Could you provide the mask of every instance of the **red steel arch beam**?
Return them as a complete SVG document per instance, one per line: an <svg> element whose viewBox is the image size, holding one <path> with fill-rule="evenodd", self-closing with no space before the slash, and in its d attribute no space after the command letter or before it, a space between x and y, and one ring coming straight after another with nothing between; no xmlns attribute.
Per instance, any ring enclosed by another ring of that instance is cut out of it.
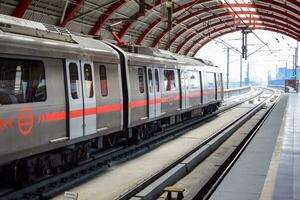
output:
<svg viewBox="0 0 300 200"><path fill-rule="evenodd" d="M85 0L76 0L76 2L75 3L71 3L67 8L66 12L63 19L61 23L59 21L58 26L65 27L67 24L71 19L77 11L79 11L81 7Z"/></svg>
<svg viewBox="0 0 300 200"><path fill-rule="evenodd" d="M133 23L133 22L137 20L141 17L139 12L135 13L131 18L131 20L125 23L122 28L118 34L118 37L121 39L126 33L129 29L130 27ZM152 6L146 10L146 12L150 12L151 11L156 7L161 4L161 1L159 0L157 0L154 5L155 6Z"/></svg>
<svg viewBox="0 0 300 200"><path fill-rule="evenodd" d="M299 17L295 17L294 15L290 14L278 9L272 8L267 6L248 4L241 3L237 3L235 4L231 4L229 5L233 8L242 8L240 7L247 8L252 8L259 9L267 11L269 11L280 14L296 21L298 21L300 20L300 10L294 10L296 15L299 16ZM184 21L196 16L200 14L202 14L203 10L200 10L185 16L178 20L176 23L181 23ZM226 9L230 9L230 8L227 4L224 4L220 5L214 6L207 10L214 12L213 11L226 8ZM168 31L167 29L161 33L153 42L151 46L154 47L157 45L161 38L163 38ZM245 11L240 11L240 14L245 14L242 12L247 12ZM257 14L261 14L261 12L257 12Z"/></svg>
<svg viewBox="0 0 300 200"><path fill-rule="evenodd" d="M123 26L121 30L118 35L121 39L124 36L129 29L130 27L133 23L133 21L129 21L124 25ZM199 1L200 0L195 0L197 1L192 1L185 4L176 8L175 8L173 13L175 13L184 9L185 8L189 8L187 7L191 6ZM157 0L155 3L155 5L146 11L146 13L152 11L153 9L161 4L161 0ZM140 16L138 12L137 13L133 15L132 19L135 20L137 20ZM213 2L216 0L202 0L201 4L202 3L209 2L209 1Z"/></svg>
<svg viewBox="0 0 300 200"><path fill-rule="evenodd" d="M203 36L203 32L207 29L205 27L197 31L197 33L193 33L188 36L177 48L175 52L176 53L178 53L188 41L193 40L193 38L197 36L198 34L202 34ZM247 20L252 20L255 22L261 22L259 23L267 22L276 26L277 25L281 27L286 27L286 24L284 23L279 22L275 24L273 20L262 18L253 18L246 17L242 18L244 21ZM210 28L214 29L216 27L223 24L224 22L227 23L233 22L232 27L234 27L234 19L228 19L223 21L219 21L213 24L212 23ZM294 34L298 34L299 30L295 29L289 31ZM231 26L227 27L230 28Z"/></svg>
<svg viewBox="0 0 300 200"><path fill-rule="evenodd" d="M265 16L261 15L259 16L261 17L245 18L241 18L244 20L263 21L275 24L275 25L279 25L283 27L290 26L287 28L296 33L300 32L300 26L296 25L298 24L292 24L298 27L297 28L293 28L291 24L285 18L281 18L280 21L282 21L282 22L277 21L275 22L274 20L265 18ZM180 51L181 47L182 47L191 39L198 34L194 33L191 33L177 48L176 53ZM218 21L212 24L211 24L209 28L214 27L221 24L230 22L234 22L232 18L228 19L224 19L223 21ZM180 31L173 39L173 43L183 32L186 32L186 30L182 30L184 31ZM197 31L197 33L201 33L202 31L206 29L205 27ZM217 16L213 17L216 18L217 18ZM180 47L179 49L178 51L178 47ZM268 14L267 17L269 17ZM276 18L277 19L279 20L280 19ZM283 21L284 23L282 23Z"/></svg>
<svg viewBox="0 0 300 200"><path fill-rule="evenodd" d="M20 18L22 18L25 13L27 9L30 5L32 2L32 0L21 0L17 7L15 9L12 14L12 16Z"/></svg>
<svg viewBox="0 0 300 200"><path fill-rule="evenodd" d="M161 18L159 18L157 19L150 24L142 33L138 38L136 42L137 45L141 44L141 43L152 29L158 25L161 21ZM196 3L200 1L198 0L194 0L196 1L188 2L188 3L178 7L174 9L173 13L176 13L191 6ZM205 0L201 1L201 3L209 2L211 2L209 1L214 2L214 0ZM204 8L203 10L201 10L203 13ZM206 11L209 9L205 9Z"/></svg>
<svg viewBox="0 0 300 200"><path fill-rule="evenodd" d="M258 8L262 9L264 8L267 10L273 11L271 10L277 11L282 14L285 15L294 16L278 9L271 8L270 6L271 4L269 0L259 0L259 2L267 3L269 5L261 5L245 4L243 5L248 5L248 7L253 8ZM145 29L145 30L139 37L137 41L137 44L139 44L143 41L146 36L161 20L159 19L157 19ZM292 12L296 12L295 14L300 17L299 10L293 8L285 4L277 2L276 4L277 6L279 5L287 10L291 11ZM230 7L226 4L222 4L208 8L205 10L212 11L217 8L222 9L227 8L225 9L230 9ZM202 10L199 11L194 13L199 13L197 14L191 15L193 14L187 15L190 17L182 17L183 21L190 18L198 15L202 13L204 11ZM188 7L189 6L185 6L186 4L177 8L178 10L175 9L177 12ZM286 0L288 1L298 7L299 3L292 0ZM232 5L236 5L236 7L240 7L244 4L230 4ZM199 3L203 3L203 1L200 2L196 1ZM168 31L164 31L165 35L167 32ZM157 38L162 38L161 35ZM296 19L297 22L300 19Z"/></svg>
<svg viewBox="0 0 300 200"><path fill-rule="evenodd" d="M210 11L214 12L213 11L221 9L230 9L230 7L235 8L248 8L258 9L266 11L268 11L283 15L284 16L286 16L296 21L300 20L300 10L296 10L294 14L297 16L295 16L293 15L285 12L279 9L268 7L270 6L261 5L257 5L241 3L237 3L233 4L230 4L230 6L226 5L220 5L211 7L210 10ZM201 11L197 11L193 13L192 13L189 15L182 17L180 22L187 20L200 14L202 14ZM256 12L259 14L262 12ZM241 11L244 12L246 11Z"/></svg>
<svg viewBox="0 0 300 200"><path fill-rule="evenodd" d="M294 8L295 7L288 6L288 4L272 0L256 0L258 1L253 1L255 5L259 2L266 3L273 5L275 5L279 7L281 7L292 12L298 12L300 11ZM292 4L297 7L300 7L300 2L293 0L286 0L286 2L290 2L288 3Z"/></svg>
<svg viewBox="0 0 300 200"><path fill-rule="evenodd" d="M221 32L221 34L216 35L205 41L198 46L191 56L195 56L197 52L209 42L217 38L227 34L230 33L232 33L237 31L239 30L226 30L225 32ZM286 32L279 30L271 28L265 27L256 27L252 29L255 30L263 30L270 31L278 33L280 33L287 36L299 41L300 38L296 38L295 36L287 34ZM195 46L199 43L197 43L195 41L194 46ZM184 55L188 55L189 53L190 52L185 52L186 54Z"/></svg>
<svg viewBox="0 0 300 200"><path fill-rule="evenodd" d="M284 25L283 27L280 26L268 24L262 22L260 23L245 23L249 26L255 26L250 28L252 29L251 30L256 26L263 25L265 27L272 28L276 30L279 30L287 33L284 35L290 35L288 36L295 38L300 38L300 35L296 33L292 32L291 31L286 29ZM213 31L208 34L211 35L212 35L216 33L220 32L225 29L230 28L235 25L233 24L231 25L229 25L222 27L214 29ZM193 44L189 47L187 48L184 54L186 55L192 49L194 45ZM203 37L201 35L196 41L196 43L199 43L202 39L203 41Z"/></svg>
<svg viewBox="0 0 300 200"><path fill-rule="evenodd" d="M205 41L199 45L200 46L195 49L197 50L194 50L192 56L195 56L196 53L209 42L212 41L212 40L222 36L226 34L236 32L236 30L228 30L224 32L222 32L212 37L211 38L211 39ZM284 31L278 30L273 28L265 27L256 27L252 30L263 30L270 31L283 34L284 35L285 35L294 39L296 40L298 39L294 36L288 34ZM185 55L188 55L191 50L190 48L189 51L185 51ZM199 43L195 43L194 46L195 46Z"/></svg>
<svg viewBox="0 0 300 200"><path fill-rule="evenodd" d="M223 13L216 15L210 16L201 20L195 22L188 26L187 29L184 29L178 32L170 41L167 45L165 49L169 49L176 41L180 36L187 32L194 27L207 22L211 20L228 16L232 16L236 13L233 12L229 12L227 13ZM248 11L241 13L243 11L236 11L237 14L241 14L252 15L258 15L261 17L266 17L273 18L286 23L287 25L295 27L297 29L300 29L300 25L293 22L285 18L275 15L267 13L259 13L259 14L254 11Z"/></svg>
<svg viewBox="0 0 300 200"><path fill-rule="evenodd" d="M282 32L290 37L295 38L299 38L295 40L299 40L300 36L299 34L292 32L291 31L286 29L285 27L281 27L276 25L267 24L263 23L245 23L249 26L253 26L255 27L251 27L251 31L252 30L256 28L255 26L261 26L269 28L274 28L272 29L280 31ZM205 39L203 37L199 37L196 41L197 42L193 42L185 51L185 54L189 53L189 51L193 48L195 44L198 44L201 40ZM223 32L221 31L228 28L230 28L230 24L229 26L218 28L213 30L210 34L211 35L215 34L219 32ZM211 38L208 39L211 40Z"/></svg>
<svg viewBox="0 0 300 200"><path fill-rule="evenodd" d="M225 29L230 27L223 27L216 29L209 34L212 35L216 33L222 33L215 36L210 37L206 42L203 37L198 38L198 39L191 44L185 51L184 54L187 55L188 55L191 50L194 46L201 42L201 47L202 46L210 41L211 41L216 38L225 34L225 33L221 32L225 30L226 33L229 33L238 31L240 30L227 30ZM261 26L257 25L256 27L252 27L251 30L266 30L264 29L258 29L261 28L261 27L271 29L275 32L277 32L285 35L295 39L299 41L300 39L300 35L298 34L292 33L284 28L282 27L278 27L273 25L263 24L263 26ZM248 25L250 26L251 24L249 23ZM200 41L202 41L204 40L204 42L202 42Z"/></svg>
<svg viewBox="0 0 300 200"><path fill-rule="evenodd" d="M116 2L109 7L106 12L102 14L97 22L94 26L89 32L90 35L96 35L98 32L106 22L108 19L110 17L123 5L126 3L126 0L120 0Z"/></svg>
<svg viewBox="0 0 300 200"><path fill-rule="evenodd" d="M151 30L152 29L158 24L159 24L160 20L158 19L151 24L147 27L137 40L136 43L139 44L140 44ZM214 2L214 0L202 0L200 3L199 0L194 0L180 6L174 9L174 13L181 11L193 5L194 4L205 3L210 1ZM124 36L129 29L133 22L128 22L130 23L126 23L121 30L118 36L121 38ZM287 0L287 2L296 6L300 7L300 2L299 2L292 0ZM271 4L271 1L269 0L257 0L258 3L259 1L264 3ZM273 1L275 2L274 5L282 5L282 3ZM134 19L138 19L139 15L138 17L136 13L133 18ZM160 3L156 4L155 3L155 7L160 5ZM147 11L148 12L153 9L153 8ZM283 5L285 5L284 3ZM291 8L290 6L289 8ZM153 24L154 23L156 24Z"/></svg>
<svg viewBox="0 0 300 200"><path fill-rule="evenodd" d="M279 32L283 34L293 38L297 40L299 40L300 39L300 35L295 33L291 32L284 27L279 27L275 25L265 24L263 24L263 27L271 28L278 31ZM184 54L187 55L193 47L197 44L202 40L205 38L201 37L197 39L196 42L194 42L186 49ZM212 35L216 33L220 32L225 29L228 28L230 28L230 26L225 26L227 27L223 27L216 29L215 29L209 34ZM254 25L256 24L250 23L245 23L249 26ZM254 27L250 28L252 29L252 30L256 28ZM261 24L257 24L258 27ZM209 38L210 41L213 39Z"/></svg>

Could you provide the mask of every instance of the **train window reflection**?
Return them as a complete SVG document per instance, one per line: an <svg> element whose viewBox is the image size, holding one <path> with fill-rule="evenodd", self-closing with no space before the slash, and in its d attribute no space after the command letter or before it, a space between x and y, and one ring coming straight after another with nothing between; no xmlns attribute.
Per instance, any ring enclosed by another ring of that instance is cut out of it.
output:
<svg viewBox="0 0 300 200"><path fill-rule="evenodd" d="M222 80L222 74L220 73L218 74L217 75L217 80L218 78L217 84L218 88L222 88L223 87L222 84L223 83Z"/></svg>
<svg viewBox="0 0 300 200"><path fill-rule="evenodd" d="M208 72L207 75L207 88L210 89L215 89L216 88L215 81L215 74L210 72Z"/></svg>
<svg viewBox="0 0 300 200"><path fill-rule="evenodd" d="M188 89L188 79L187 72L186 71L182 71L181 74L181 85L182 89Z"/></svg>
<svg viewBox="0 0 300 200"><path fill-rule="evenodd" d="M86 95L88 98L92 98L94 96L93 87L93 86L92 69L90 64L85 64L84 67L84 71L85 83Z"/></svg>
<svg viewBox="0 0 300 200"><path fill-rule="evenodd" d="M152 93L153 84L152 71L151 69L148 69L148 73L149 83L149 92Z"/></svg>
<svg viewBox="0 0 300 200"><path fill-rule="evenodd" d="M158 69L155 69L155 77L156 87L156 91L159 92L160 91L159 82L159 76Z"/></svg>
<svg viewBox="0 0 300 200"><path fill-rule="evenodd" d="M139 85L139 89L140 93L144 93L144 76L143 69L142 68L138 68L138 75Z"/></svg>
<svg viewBox="0 0 300 200"><path fill-rule="evenodd" d="M79 97L79 89L80 85L79 78L78 68L76 63L71 63L70 62L69 67L70 83L71 95L73 99L78 99Z"/></svg>
<svg viewBox="0 0 300 200"><path fill-rule="evenodd" d="M100 65L100 82L101 94L104 98L104 96L108 96L108 92L107 79L106 67L104 65Z"/></svg>
<svg viewBox="0 0 300 200"><path fill-rule="evenodd" d="M164 80L165 90L167 91L176 90L176 86L175 77L174 70L164 70Z"/></svg>
<svg viewBox="0 0 300 200"><path fill-rule="evenodd" d="M15 59L6 59L0 58L0 105L24 103L36 102L45 101L47 97L46 90L45 70L42 62L40 61L21 60Z"/></svg>
<svg viewBox="0 0 300 200"><path fill-rule="evenodd" d="M190 87L192 89L200 89L200 81L199 72L190 71L189 73Z"/></svg>

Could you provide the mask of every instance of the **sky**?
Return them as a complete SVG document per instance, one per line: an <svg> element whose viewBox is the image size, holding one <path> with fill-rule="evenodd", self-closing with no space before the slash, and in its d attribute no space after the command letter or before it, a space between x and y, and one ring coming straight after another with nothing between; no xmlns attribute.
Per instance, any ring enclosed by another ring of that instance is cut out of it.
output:
<svg viewBox="0 0 300 200"><path fill-rule="evenodd" d="M292 68L293 59L293 55L295 55L295 48L297 44L296 40L284 35L278 33L267 31L258 30L248 34L248 57L247 61L243 59L242 63L243 69L243 77L245 79L248 62L249 66L250 80L258 81L265 85L268 78L268 73L270 70L271 76L275 78L276 70L277 67L283 67L288 66L288 68ZM242 32L235 32L220 37L210 42L200 49L196 56L211 61L220 67L224 74L224 80L226 79L227 59L227 49L226 45L230 45L231 50L229 52L229 80L235 82L240 80L240 53L235 50L241 51L242 41ZM263 47L263 43L268 44ZM298 67L300 62L298 60ZM299 58L300 60L300 53Z"/></svg>

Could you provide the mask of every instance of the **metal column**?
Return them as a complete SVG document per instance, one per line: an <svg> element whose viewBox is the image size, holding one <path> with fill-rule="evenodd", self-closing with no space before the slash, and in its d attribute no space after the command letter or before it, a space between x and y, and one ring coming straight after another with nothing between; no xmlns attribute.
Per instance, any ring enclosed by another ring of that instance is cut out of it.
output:
<svg viewBox="0 0 300 200"><path fill-rule="evenodd" d="M229 53L230 49L228 47L227 50L227 75L226 73L227 79L227 89L229 89L229 55L230 57Z"/></svg>
<svg viewBox="0 0 300 200"><path fill-rule="evenodd" d="M295 79L297 79L297 74L298 60L298 53L299 45L297 41L297 47L295 49L295 66L294 64L295 68L294 75L295 75Z"/></svg>
<svg viewBox="0 0 300 200"><path fill-rule="evenodd" d="M240 59L240 87L242 87L242 61L243 57L241 54Z"/></svg>

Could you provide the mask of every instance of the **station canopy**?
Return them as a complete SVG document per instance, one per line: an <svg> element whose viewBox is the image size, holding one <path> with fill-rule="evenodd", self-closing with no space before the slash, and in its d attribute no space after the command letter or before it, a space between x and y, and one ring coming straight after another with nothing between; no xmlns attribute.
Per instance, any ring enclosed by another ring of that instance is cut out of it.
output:
<svg viewBox="0 0 300 200"><path fill-rule="evenodd" d="M186 55L195 55L199 49L209 42L225 34L237 31L267 30L283 34L300 41L300 0L120 0L118 1L106 0L3 0L0 3L0 13L17 17L68 28L72 32L79 33L114 42L120 45L139 45L159 48Z"/></svg>

